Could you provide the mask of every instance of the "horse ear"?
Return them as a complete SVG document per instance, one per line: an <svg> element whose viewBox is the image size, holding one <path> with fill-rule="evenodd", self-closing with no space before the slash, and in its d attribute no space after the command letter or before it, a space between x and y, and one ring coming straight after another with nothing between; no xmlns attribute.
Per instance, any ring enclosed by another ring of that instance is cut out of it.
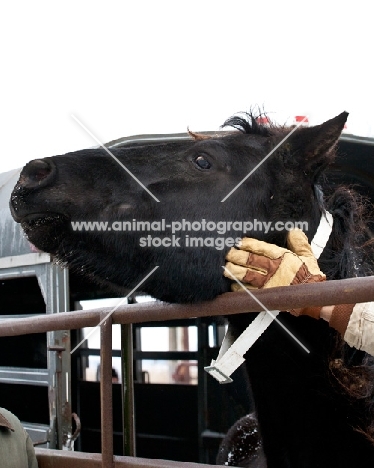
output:
<svg viewBox="0 0 374 468"><path fill-rule="evenodd" d="M290 144L292 153L298 158L303 157L303 162L304 170L312 172L320 171L334 160L334 148L343 129L348 116L348 112L344 112L320 125L311 127L301 128L295 131L291 138Z"/></svg>

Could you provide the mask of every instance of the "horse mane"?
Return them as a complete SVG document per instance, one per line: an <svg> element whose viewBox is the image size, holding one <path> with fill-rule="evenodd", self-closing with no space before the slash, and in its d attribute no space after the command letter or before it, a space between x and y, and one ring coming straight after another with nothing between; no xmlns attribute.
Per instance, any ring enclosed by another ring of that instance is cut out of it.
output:
<svg viewBox="0 0 374 468"><path fill-rule="evenodd" d="M227 119L220 127L222 129L227 127L231 127L243 134L250 135L254 135L266 137L272 136L275 129L283 128L275 125L271 122L266 113L259 108L256 109L252 109L247 112L242 112ZM202 134L204 133L194 132L187 128L187 134L195 140L206 140L212 138L212 135ZM220 134L214 135L215 138L223 137L233 133L231 131ZM266 125L262 123L264 121L269 122Z"/></svg>
<svg viewBox="0 0 374 468"><path fill-rule="evenodd" d="M326 275L328 279L342 279L352 277L368 276L373 274L374 245L365 221L367 213L370 209L369 202L349 187L338 187L325 201L325 207L333 215L334 223L331 237L319 262L321 269ZM374 444L374 357L350 347L338 336L334 336L329 362L330 379L336 392L336 396L349 411L349 417L357 431L363 433Z"/></svg>
<svg viewBox="0 0 374 468"><path fill-rule="evenodd" d="M269 119L266 113L258 109L256 111L252 109L248 112L242 112L241 115L235 115L226 120L220 128L229 127L234 128L242 133L249 135L256 135L265 137L269 137L273 134L272 130L275 128ZM261 123L261 120L266 120L270 125L265 125Z"/></svg>
<svg viewBox="0 0 374 468"><path fill-rule="evenodd" d="M368 200L361 196L351 188L340 186L330 195L326 198L326 208L333 215L334 221L334 225L330 241L328 243L325 251L320 262L323 263L324 272L329 279L339 279L363 276L369 276L373 274L373 261L374 245L370 242L371 236L367 226L368 216L370 212L371 206Z"/></svg>

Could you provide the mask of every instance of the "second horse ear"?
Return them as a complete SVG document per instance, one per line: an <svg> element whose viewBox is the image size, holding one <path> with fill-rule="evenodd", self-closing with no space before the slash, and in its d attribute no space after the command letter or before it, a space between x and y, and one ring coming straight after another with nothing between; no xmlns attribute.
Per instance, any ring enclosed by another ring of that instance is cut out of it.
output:
<svg viewBox="0 0 374 468"><path fill-rule="evenodd" d="M296 130L290 138L289 144L290 152L293 158L298 158L305 172L318 175L319 172L334 161L335 155L334 149L343 129L348 117L348 112L342 112L341 114L323 123L323 124Z"/></svg>

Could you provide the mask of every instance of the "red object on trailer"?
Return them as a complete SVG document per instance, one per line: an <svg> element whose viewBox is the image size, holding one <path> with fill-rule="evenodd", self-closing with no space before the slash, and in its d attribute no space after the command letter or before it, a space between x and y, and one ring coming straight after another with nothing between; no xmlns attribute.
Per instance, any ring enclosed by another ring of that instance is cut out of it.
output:
<svg viewBox="0 0 374 468"><path fill-rule="evenodd" d="M256 122L261 125L270 125L270 119L266 116L259 116L256 118Z"/></svg>
<svg viewBox="0 0 374 468"><path fill-rule="evenodd" d="M296 116L295 117L295 123L297 124L302 122L303 124L307 125L309 124L309 120L307 116L304 116L298 115Z"/></svg>

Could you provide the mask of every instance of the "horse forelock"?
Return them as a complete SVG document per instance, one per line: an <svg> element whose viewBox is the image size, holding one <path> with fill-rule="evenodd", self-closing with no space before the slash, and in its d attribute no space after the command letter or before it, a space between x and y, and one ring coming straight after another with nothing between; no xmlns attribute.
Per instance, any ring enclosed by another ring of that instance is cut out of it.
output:
<svg viewBox="0 0 374 468"><path fill-rule="evenodd" d="M266 113L260 111L256 112L252 110L248 112L239 113L241 115L235 115L226 120L220 128L230 127L234 128L242 133L249 135L256 135L266 137L272 136L276 127L271 122ZM263 121L268 123L266 124L260 123Z"/></svg>

